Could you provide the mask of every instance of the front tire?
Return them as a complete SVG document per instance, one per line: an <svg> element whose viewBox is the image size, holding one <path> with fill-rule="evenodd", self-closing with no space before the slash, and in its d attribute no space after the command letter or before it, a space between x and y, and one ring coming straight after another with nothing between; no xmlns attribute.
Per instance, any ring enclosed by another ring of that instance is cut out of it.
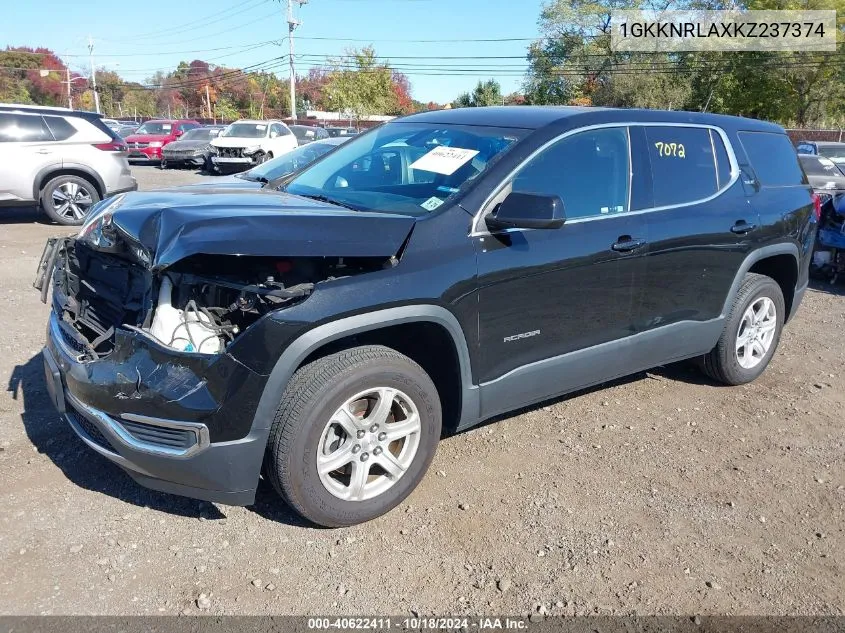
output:
<svg viewBox="0 0 845 633"><path fill-rule="evenodd" d="M420 366L409 358L387 347L372 345L348 349L316 360L300 368L292 377L283 395L272 426L265 461L265 472L276 489L297 512L314 523L328 527L346 526L364 522L388 512L404 500L420 482L432 461L442 427L440 399L433 382Z"/></svg>
<svg viewBox="0 0 845 633"><path fill-rule="evenodd" d="M770 277L754 273L748 273L742 283L735 299L720 340L711 352L701 358L701 366L704 373L714 380L730 385L739 385L751 382L763 373L777 349L785 317L785 303L780 286Z"/></svg>
<svg viewBox="0 0 845 633"><path fill-rule="evenodd" d="M40 197L42 209L51 220L62 225L82 225L92 205L101 199L96 187L89 181L81 177L70 175L61 175L52 179L43 187Z"/></svg>

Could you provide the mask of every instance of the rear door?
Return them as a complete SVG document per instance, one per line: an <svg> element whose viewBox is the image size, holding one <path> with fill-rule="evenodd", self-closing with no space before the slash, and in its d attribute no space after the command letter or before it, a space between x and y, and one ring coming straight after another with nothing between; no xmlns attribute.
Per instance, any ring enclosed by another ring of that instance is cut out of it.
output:
<svg viewBox="0 0 845 633"><path fill-rule="evenodd" d="M712 331L719 331L719 317L738 269L758 239L760 221L745 192L739 177L739 166L726 134L716 128L704 126L663 124L642 126L637 135L638 155L649 162L643 166L652 176L652 197L650 208L642 209L647 220L650 240L647 252L647 283L641 309L637 317L637 330L653 333L657 338L646 336L649 346L643 364L667 362L675 358L703 352L699 347L712 346Z"/></svg>
<svg viewBox="0 0 845 633"><path fill-rule="evenodd" d="M0 171L0 202L17 200L30 201L34 198L34 183L38 172L61 166L61 157L56 151L54 139L42 117L36 114L0 112L0 163L3 167Z"/></svg>
<svg viewBox="0 0 845 633"><path fill-rule="evenodd" d="M632 321L638 305L644 246L647 241L645 218L628 213L631 196L628 128L620 126L574 132L551 144L523 165L485 212L492 211L497 200L511 191L561 196L568 219L560 229L522 230L488 233L482 219L474 234L479 270L479 336L483 415L489 415L625 373L629 359L625 345L602 345L623 340L632 333Z"/></svg>

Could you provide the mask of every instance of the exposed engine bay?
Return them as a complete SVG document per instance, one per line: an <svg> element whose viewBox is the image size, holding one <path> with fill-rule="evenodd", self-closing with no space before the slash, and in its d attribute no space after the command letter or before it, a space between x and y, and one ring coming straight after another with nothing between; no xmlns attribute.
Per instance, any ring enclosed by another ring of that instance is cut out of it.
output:
<svg viewBox="0 0 845 633"><path fill-rule="evenodd" d="M396 262L392 258L270 257L223 255L193 255L156 274L133 260L130 253L101 252L78 240L66 237L47 245L35 286L42 289L42 297L46 299L47 271L53 270L53 308L60 317L65 340L85 359L97 359L112 352L115 328L137 330L178 351L219 354L247 328L268 312L300 302L310 295L316 283L380 269Z"/></svg>

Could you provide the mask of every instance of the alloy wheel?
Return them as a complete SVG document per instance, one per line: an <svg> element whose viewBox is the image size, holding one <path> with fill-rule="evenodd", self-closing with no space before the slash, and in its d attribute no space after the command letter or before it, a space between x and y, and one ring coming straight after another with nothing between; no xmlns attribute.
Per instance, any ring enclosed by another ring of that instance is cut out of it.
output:
<svg viewBox="0 0 845 633"><path fill-rule="evenodd" d="M93 203L92 193L84 186L74 182L66 182L57 186L52 192L51 197L56 214L65 218L72 220L80 220L85 217Z"/></svg>
<svg viewBox="0 0 845 633"><path fill-rule="evenodd" d="M411 466L420 443L421 422L418 408L407 395L395 388L377 387L357 394L348 400L333 414L323 430L317 448L317 468L321 483L333 496L350 501L362 501L378 496L393 486Z"/></svg>
<svg viewBox="0 0 845 633"><path fill-rule="evenodd" d="M744 313L738 329L736 341L736 355L739 365L746 369L751 369L757 366L766 356L770 349L775 336L777 325L777 314L774 301L767 297L760 297L749 306Z"/></svg>

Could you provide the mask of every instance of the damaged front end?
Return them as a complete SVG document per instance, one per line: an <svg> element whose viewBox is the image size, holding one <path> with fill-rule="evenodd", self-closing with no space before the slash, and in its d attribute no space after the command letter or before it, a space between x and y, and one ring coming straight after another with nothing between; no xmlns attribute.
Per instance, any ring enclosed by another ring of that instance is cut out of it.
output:
<svg viewBox="0 0 845 633"><path fill-rule="evenodd" d="M83 442L116 463L146 487L235 505L252 502L271 421L254 417L280 346L278 312L306 301L322 283L394 267L413 227L413 218L355 212L285 195L152 192L111 199L101 203L76 237L50 239L40 260L35 285L46 303L52 285L51 312L44 354L47 389L54 403Z"/></svg>

